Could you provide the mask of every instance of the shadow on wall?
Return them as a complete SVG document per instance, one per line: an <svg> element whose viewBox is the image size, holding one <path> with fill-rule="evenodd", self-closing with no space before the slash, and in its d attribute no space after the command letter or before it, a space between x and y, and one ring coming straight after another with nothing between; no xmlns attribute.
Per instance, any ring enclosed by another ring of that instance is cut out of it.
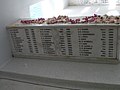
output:
<svg viewBox="0 0 120 90"><path fill-rule="evenodd" d="M54 15L53 12L53 8L51 4L47 1L45 0L46 1L42 1L34 4L29 7L30 13L30 18L37 18L44 17L44 18L53 16Z"/></svg>
<svg viewBox="0 0 120 90"><path fill-rule="evenodd" d="M58 0L60 1L56 0L41 0L41 1L32 5L30 5L29 10L30 14L30 18L38 18L42 17L43 18L47 18L55 16L58 16L67 5L67 1L66 3L67 0Z"/></svg>

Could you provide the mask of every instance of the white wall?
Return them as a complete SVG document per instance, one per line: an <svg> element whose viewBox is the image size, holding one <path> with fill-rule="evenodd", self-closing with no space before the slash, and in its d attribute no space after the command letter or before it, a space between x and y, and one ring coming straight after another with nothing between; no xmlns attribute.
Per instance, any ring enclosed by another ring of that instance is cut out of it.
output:
<svg viewBox="0 0 120 90"><path fill-rule="evenodd" d="M52 13L56 13L53 15L57 16L60 15L63 10L63 9L67 8L68 4L68 0L51 0L52 3L53 1L52 5L53 3L53 8L54 12Z"/></svg>
<svg viewBox="0 0 120 90"><path fill-rule="evenodd" d="M0 0L0 66L11 57L10 46L7 33L5 28L6 26L7 25L14 22L15 21L20 18L30 17L29 16L29 6L42 0Z"/></svg>
<svg viewBox="0 0 120 90"><path fill-rule="evenodd" d="M42 0L40 1L42 2L31 5L30 10L30 17L33 18L40 18L38 17L46 18L50 18L51 17L60 15L64 8L65 9L68 5L68 0Z"/></svg>
<svg viewBox="0 0 120 90"><path fill-rule="evenodd" d="M75 17L78 16L76 17L81 16L90 16L95 14L102 15L106 14L111 15L120 15L120 6L116 6L114 9L112 6L110 8L107 4L107 6L101 6L98 5L94 6L69 6L63 10L61 14L67 15L71 17ZM111 8L113 9L110 9Z"/></svg>

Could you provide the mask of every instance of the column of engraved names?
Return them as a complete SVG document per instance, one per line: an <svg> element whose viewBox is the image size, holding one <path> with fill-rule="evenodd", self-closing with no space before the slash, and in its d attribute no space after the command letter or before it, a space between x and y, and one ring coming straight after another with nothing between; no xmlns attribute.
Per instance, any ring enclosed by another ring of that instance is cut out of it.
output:
<svg viewBox="0 0 120 90"><path fill-rule="evenodd" d="M66 31L67 40L68 48L68 55L73 55L72 45L71 38L71 34L72 36L71 31L71 29L67 28Z"/></svg>
<svg viewBox="0 0 120 90"><path fill-rule="evenodd" d="M64 29L59 29L59 33L60 43L59 42L61 49L61 53L62 55L66 55L65 40L64 41L65 38L64 33Z"/></svg>
<svg viewBox="0 0 120 90"><path fill-rule="evenodd" d="M109 34L108 32L109 36L109 55L108 53L109 57L113 57L114 49L114 29L109 29Z"/></svg>
<svg viewBox="0 0 120 90"><path fill-rule="evenodd" d="M78 29L78 33L79 43L79 55L82 56L90 56L92 53L93 45L93 41L90 39L88 38L93 36L96 34L90 33L90 30L86 29Z"/></svg>
<svg viewBox="0 0 120 90"><path fill-rule="evenodd" d="M18 29L14 29L16 30L13 29L11 30L10 30L12 41L16 52L20 52L20 53L24 50L22 49L23 45L22 44L24 40L20 37L16 35L19 33Z"/></svg>
<svg viewBox="0 0 120 90"><path fill-rule="evenodd" d="M35 34L35 29L31 29L31 34L33 45L34 49L34 53L39 53L38 48L38 47Z"/></svg>
<svg viewBox="0 0 120 90"><path fill-rule="evenodd" d="M25 32L28 45L29 49L29 52L32 53L33 53L33 49L31 40L30 35L29 29L25 29Z"/></svg>
<svg viewBox="0 0 120 90"><path fill-rule="evenodd" d="M43 50L44 54L51 54L49 55L55 54L55 49L52 35L50 32L51 32L51 29L40 29L40 36L42 43Z"/></svg>
<svg viewBox="0 0 120 90"><path fill-rule="evenodd" d="M102 35L101 40L102 43L101 48L101 55L102 57L106 57L107 53L106 50L107 46L106 48L107 42L107 30L105 29L101 29L101 37Z"/></svg>

